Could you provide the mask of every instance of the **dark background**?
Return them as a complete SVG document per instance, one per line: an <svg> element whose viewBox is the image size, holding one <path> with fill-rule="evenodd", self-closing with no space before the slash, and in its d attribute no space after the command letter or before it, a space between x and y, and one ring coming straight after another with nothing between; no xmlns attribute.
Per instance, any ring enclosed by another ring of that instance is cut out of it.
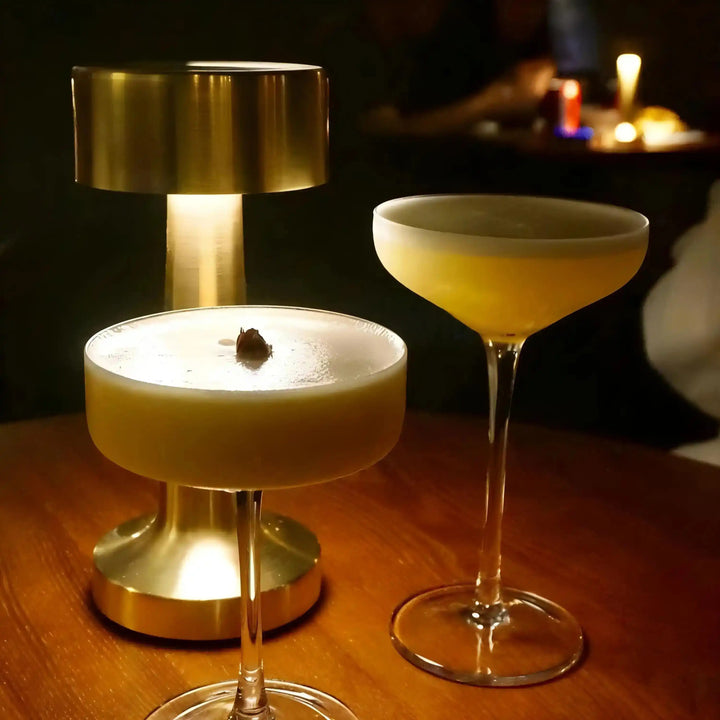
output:
<svg viewBox="0 0 720 720"><path fill-rule="evenodd" d="M617 294L554 325L527 341L520 366L514 414L518 419L619 436L663 446L713 435L717 425L678 398L648 366L643 352L639 310L645 294L670 265L670 247L680 234L703 217L709 185L719 176L717 155L643 157L552 156L521 152L460 138L428 141L373 140L356 132L351 117L372 84L366 41L353 32L353 2L307 0L134 2L130 0L45 2L6 0L0 11L0 420L10 420L82 409L82 345L93 332L114 322L163 309L165 197L97 191L73 184L73 146L70 72L72 65L140 60L235 59L294 61L325 64L331 79L332 178L324 188L244 199L249 302L291 304L328 308L368 317L399 331L409 345L409 405L427 409L486 413L487 397L485 359L479 339L449 316L400 286L384 271L372 250L371 208L390 197L427 192L503 192L553 195L617 203L645 213L651 220L651 249L638 278ZM607 0L596 3L600 82L612 76L615 55L634 50L643 56L640 96L643 103L670 106L694 127L720 130L719 4L714 0L624 2Z"/></svg>

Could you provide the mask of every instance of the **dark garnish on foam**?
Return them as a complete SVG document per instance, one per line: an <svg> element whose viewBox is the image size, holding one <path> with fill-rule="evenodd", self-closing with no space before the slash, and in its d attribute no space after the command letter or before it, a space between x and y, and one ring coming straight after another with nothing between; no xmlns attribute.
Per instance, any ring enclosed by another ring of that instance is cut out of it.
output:
<svg viewBox="0 0 720 720"><path fill-rule="evenodd" d="M268 344L257 329L253 328L245 330L241 328L240 333L237 338L236 343L236 358L240 361L246 361L263 362L269 358L272 354L272 346Z"/></svg>

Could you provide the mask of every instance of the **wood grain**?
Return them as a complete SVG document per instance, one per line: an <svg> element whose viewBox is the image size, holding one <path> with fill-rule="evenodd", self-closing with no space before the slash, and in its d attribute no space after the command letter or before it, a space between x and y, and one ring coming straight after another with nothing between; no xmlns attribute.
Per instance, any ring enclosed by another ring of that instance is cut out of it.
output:
<svg viewBox="0 0 720 720"><path fill-rule="evenodd" d="M354 477L314 488L268 493L266 505L306 523L320 536L326 577L321 602L305 618L265 638L265 663L268 676L308 683L343 699L362 720L407 720L501 718L524 720L653 718L663 720L720 717L719 546L720 469L632 445L524 426L512 428L504 541L504 573L507 584L543 594L574 612L586 631L589 649L581 666L565 678L525 689L479 689L440 680L409 665L391 647L387 626L393 607L408 595L425 587L471 578L475 573L477 517L485 429L481 419L411 414L400 444L383 463ZM92 548L101 534L120 522L154 508L155 485L112 466L92 447L81 415L0 426L0 708L3 720L141 719L164 699L195 686L236 676L237 643L179 643L140 636L113 625L94 610L88 595Z"/></svg>

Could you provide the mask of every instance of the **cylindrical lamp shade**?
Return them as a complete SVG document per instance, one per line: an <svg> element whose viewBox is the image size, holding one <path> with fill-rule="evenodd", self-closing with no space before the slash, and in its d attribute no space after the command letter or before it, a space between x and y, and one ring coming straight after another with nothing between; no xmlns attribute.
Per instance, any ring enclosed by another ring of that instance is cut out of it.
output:
<svg viewBox="0 0 720 720"><path fill-rule="evenodd" d="M230 62L198 62L192 63L73 68L72 79L75 126L76 181L100 189L146 193L179 194L237 194L294 190L325 183L328 171L328 83L322 67L276 63Z"/></svg>

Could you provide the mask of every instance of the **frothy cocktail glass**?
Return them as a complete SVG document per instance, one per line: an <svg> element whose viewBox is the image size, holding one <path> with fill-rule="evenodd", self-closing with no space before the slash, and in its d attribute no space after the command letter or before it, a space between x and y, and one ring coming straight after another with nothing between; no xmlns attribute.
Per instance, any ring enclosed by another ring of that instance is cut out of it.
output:
<svg viewBox="0 0 720 720"><path fill-rule="evenodd" d="M439 195L402 198L382 203L374 212L373 231L377 254L388 271L411 290L444 309L481 335L486 349L490 386L489 445L484 506L481 510L480 559L476 582L438 588L420 593L399 606L393 614L391 632L395 647L411 662L436 675L475 685L524 685L543 681L568 671L581 657L584 636L577 621L563 608L533 594L501 586L500 545L504 494L507 427L517 362L522 345L529 335L619 289L635 275L647 251L648 219L630 210L606 205L549 198L482 195Z"/></svg>
<svg viewBox="0 0 720 720"><path fill-rule="evenodd" d="M261 651L259 556L256 540L263 489L306 485L346 476L374 464L390 451L398 439L404 417L406 349L400 337L373 322L335 313L297 308L246 306L193 309L152 315L112 326L91 338L85 349L86 405L88 425L93 441L107 458L130 471L159 480L237 492L238 531L242 592L242 658L239 680L198 688L170 701L148 716L154 720L206 720L287 718L291 720L310 718L346 719L355 717L342 703L320 691L286 682L264 681ZM236 337L241 329L257 329L269 346L266 358L236 352Z"/></svg>

